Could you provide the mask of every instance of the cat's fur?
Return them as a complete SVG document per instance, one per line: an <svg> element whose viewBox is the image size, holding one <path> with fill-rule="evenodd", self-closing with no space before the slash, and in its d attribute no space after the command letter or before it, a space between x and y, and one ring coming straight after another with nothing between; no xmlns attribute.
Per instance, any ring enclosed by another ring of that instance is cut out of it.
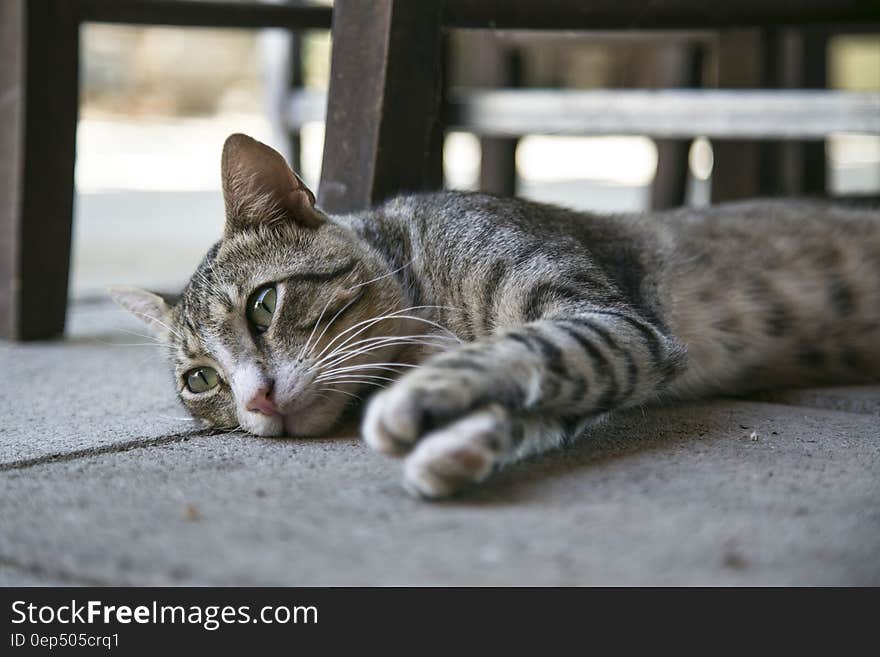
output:
<svg viewBox="0 0 880 657"><path fill-rule="evenodd" d="M500 465L571 441L607 412L650 402L821 382L862 382L880 379L880 211L797 201L760 201L660 213L602 216L485 194L448 192L395 198L373 210L329 218L314 207L314 198L273 150L242 135L229 138L222 158L227 218L224 238L211 249L176 304L139 290L117 291L117 300L151 322L170 349L181 402L211 427L240 427L259 435L318 435L331 429L356 397L389 383L371 399L362 421L362 435L374 449L403 456L406 486L427 497L445 496L484 478ZM276 283L280 301L268 332L257 335L247 323L243 305L254 290L267 283ZM220 373L221 385L207 393L191 394L182 383L183 374L198 365L210 365ZM253 395L270 395L281 416L247 410Z"/></svg>

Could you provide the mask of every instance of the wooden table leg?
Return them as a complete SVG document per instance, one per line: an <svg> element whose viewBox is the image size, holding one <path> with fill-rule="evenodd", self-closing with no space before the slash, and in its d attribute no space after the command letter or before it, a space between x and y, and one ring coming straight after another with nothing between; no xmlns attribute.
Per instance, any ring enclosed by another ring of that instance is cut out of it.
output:
<svg viewBox="0 0 880 657"><path fill-rule="evenodd" d="M828 36L825 31L785 29L768 31L764 37L765 65L765 86L783 89L826 89L826 53ZM763 195L824 195L826 191L826 157L824 140L816 141L772 141L764 143L761 162L762 178L759 193Z"/></svg>
<svg viewBox="0 0 880 657"><path fill-rule="evenodd" d="M288 93L296 92L304 87L304 68L303 64L304 48L304 34L300 32L295 32L290 35L290 51L288 55L289 72L288 77ZM289 154L288 163L297 173L302 173L301 132L299 128L293 130L288 129L288 144Z"/></svg>
<svg viewBox="0 0 880 657"><path fill-rule="evenodd" d="M3 0L0 4L0 152L3 156L0 160L0 337L19 340L44 339L63 333L67 300L74 189L75 138L78 106L78 22L71 3L60 0Z"/></svg>
<svg viewBox="0 0 880 657"><path fill-rule="evenodd" d="M665 46L658 45L656 53L645 73L637 77L640 86L651 88L690 88L702 86L703 45L695 43L677 43ZM651 190L651 209L658 210L682 206L686 202L689 173L689 153L693 140L689 139L656 139L657 157L657 169Z"/></svg>
<svg viewBox="0 0 880 657"><path fill-rule="evenodd" d="M820 89L827 88L827 53L829 37L828 33L820 30L816 31L805 30L798 34L794 57L800 62L800 78L799 83L803 88ZM809 195L825 195L827 191L827 161L826 142L822 141L800 143L800 187L797 192Z"/></svg>
<svg viewBox="0 0 880 657"><path fill-rule="evenodd" d="M496 35L490 32L481 31L469 34L460 44L465 61L469 85L480 88L515 88L521 85L521 63L519 53L516 49L499 41ZM516 151L519 139L515 137L481 137L480 142L481 155L479 185L481 191L507 197L516 195Z"/></svg>
<svg viewBox="0 0 880 657"><path fill-rule="evenodd" d="M336 0L333 16L333 44L323 163L318 203L328 212L342 212L365 208L398 192L426 189L437 186L436 165L431 160L439 115L442 56L442 0L411 1L407 0Z"/></svg>
<svg viewBox="0 0 880 657"><path fill-rule="evenodd" d="M761 143L753 140L712 140L714 160L711 182L711 199L713 203L735 200L756 196L761 186ZM748 88L760 88L763 82L763 44L760 32L756 30L722 32L719 36L715 50L716 86L725 89Z"/></svg>

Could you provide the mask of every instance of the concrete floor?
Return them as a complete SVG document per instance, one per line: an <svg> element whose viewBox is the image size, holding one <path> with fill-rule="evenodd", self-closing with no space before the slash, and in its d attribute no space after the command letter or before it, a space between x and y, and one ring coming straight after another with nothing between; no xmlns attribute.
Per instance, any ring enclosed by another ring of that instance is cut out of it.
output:
<svg viewBox="0 0 880 657"><path fill-rule="evenodd" d="M777 392L759 401L715 401L623 414L568 451L544 456L502 473L482 489L447 503L427 503L409 497L399 485L399 463L371 452L347 431L343 437L314 440L260 439L239 434L212 435L196 430L176 403L160 353L149 347L122 345L145 341L124 332L143 329L107 303L80 302L72 309L68 340L49 344L0 346L0 585L345 585L619 585L880 585L880 387Z"/></svg>

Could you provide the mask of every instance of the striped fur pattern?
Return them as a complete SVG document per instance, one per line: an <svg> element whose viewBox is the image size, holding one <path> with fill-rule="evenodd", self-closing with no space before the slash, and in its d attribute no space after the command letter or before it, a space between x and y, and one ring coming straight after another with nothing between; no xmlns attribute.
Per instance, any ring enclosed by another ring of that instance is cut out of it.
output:
<svg viewBox="0 0 880 657"><path fill-rule="evenodd" d="M757 201L653 214L599 216L526 201L471 193L448 192L396 198L371 211L316 220L313 207L307 222L273 210L267 223L257 222L247 198L227 199L227 206L247 214L246 222L228 214L224 239L209 253L176 304L136 290L117 295L121 303L148 319L167 343L182 400L194 415L214 427L241 427L260 435L317 435L328 431L360 398L377 389L363 413L362 432L367 443L381 452L404 457L404 485L423 497L444 497L485 479L500 466L588 435L590 426L615 410L662 401L722 394L739 394L771 386L878 381L880 372L880 212L804 201ZM256 337L243 319L243 305L255 288L270 282L279 286L279 304L270 330ZM181 375L202 362L218 370L222 384L208 395L192 395L181 385ZM244 409L242 397L269 380L282 415L269 417ZM235 137L248 148L267 149L262 145ZM266 188L260 187L259 203L266 204Z"/></svg>

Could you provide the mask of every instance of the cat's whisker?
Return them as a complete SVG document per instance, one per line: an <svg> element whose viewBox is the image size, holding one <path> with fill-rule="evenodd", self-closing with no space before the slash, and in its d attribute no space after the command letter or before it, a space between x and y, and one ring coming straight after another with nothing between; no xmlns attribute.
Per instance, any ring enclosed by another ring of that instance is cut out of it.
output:
<svg viewBox="0 0 880 657"><path fill-rule="evenodd" d="M207 291L221 298L226 296L226 292L222 289L218 283L212 281L202 272L197 270L194 276L197 276L199 281L204 285ZM212 262L207 268L210 272L212 276L217 277Z"/></svg>
<svg viewBox="0 0 880 657"><path fill-rule="evenodd" d="M173 350L173 346L160 343L121 343L108 341L104 340L96 339L95 342L102 345L113 347L146 347Z"/></svg>
<svg viewBox="0 0 880 657"><path fill-rule="evenodd" d="M420 334L416 335L394 336L380 336L362 339L348 345L342 345L311 365L311 369L317 369L331 365L336 362L336 358L350 354L354 355L367 352L363 347L355 349L359 345L373 344L377 348L398 344L411 345L421 345L431 347L439 346L430 340L450 340L450 337L433 334ZM345 350L345 346L350 347Z"/></svg>
<svg viewBox="0 0 880 657"><path fill-rule="evenodd" d="M353 359L360 355L368 354L394 345L403 344L409 344L398 341L376 344L369 347L365 347L355 350L346 350L336 353L334 359L320 364L320 366L314 367L310 370L321 374L331 370L345 362Z"/></svg>
<svg viewBox="0 0 880 657"><path fill-rule="evenodd" d="M95 338L95 342L103 345L112 346L142 346L157 347L169 349L174 349L173 345L167 342L159 340L154 336L142 334L132 331L119 328L118 331L133 336L143 338L150 341L145 343L123 343Z"/></svg>
<svg viewBox="0 0 880 657"><path fill-rule="evenodd" d="M368 353L377 349L397 344L406 345L419 344L432 347L438 347L439 345L430 342L419 340L410 340L406 335L402 335L395 340L390 340L386 343L380 343L368 348L364 348L357 350L346 349L347 344L340 344L334 351L322 358L309 368L309 372L319 367L325 367L328 365L327 361L332 360L331 364L336 362L333 357L339 355L344 356L339 360L346 360L363 353Z"/></svg>
<svg viewBox="0 0 880 657"><path fill-rule="evenodd" d="M308 339L301 350L297 358L298 362L302 362L304 356L310 348L312 339L325 314L327 309L333 301L332 296L324 306L310 334ZM350 305L356 301L359 297L355 297L349 302L329 321L327 325L318 337L315 344L319 343L323 336L339 315L347 309ZM351 276L354 272L349 272L346 277Z"/></svg>
<svg viewBox="0 0 880 657"><path fill-rule="evenodd" d="M349 291L365 286L396 274L403 270L407 267L411 265L417 260L418 256L415 256L408 262L394 270L388 272L370 280L358 284L349 288Z"/></svg>
<svg viewBox="0 0 880 657"><path fill-rule="evenodd" d="M339 316L355 302L359 299L359 295L354 297L342 307L326 325L316 340L315 345L319 344L326 332ZM320 324L320 320L323 316L324 312L323 310L321 316L318 321ZM325 310L329 305L332 299L325 306ZM302 352L299 360L302 361ZM316 329L318 324L317 323L315 327ZM311 338L310 336L309 343Z"/></svg>
<svg viewBox="0 0 880 657"><path fill-rule="evenodd" d="M430 340L434 339L443 340L448 340L453 341L451 337L433 333L425 333L421 334L384 335L363 338L354 342L348 343L344 346L350 348L354 348L362 344L367 344L378 341L389 340L399 340L403 339L410 340ZM323 360L337 353L341 353L343 346L339 346L321 360Z"/></svg>
<svg viewBox="0 0 880 657"><path fill-rule="evenodd" d="M389 384L385 382L380 382L355 378L351 378L349 379L343 379L325 382L325 384L330 386L339 385L354 384L364 386L371 386L382 389L386 388Z"/></svg>
<svg viewBox="0 0 880 657"><path fill-rule="evenodd" d="M392 382L397 380L389 377L378 375L369 375L365 374L353 375L343 374L341 375L326 375L315 379L316 382L336 380L342 378L347 378L351 376L358 376L359 378L374 379Z"/></svg>
<svg viewBox="0 0 880 657"><path fill-rule="evenodd" d="M131 310L132 314L140 316L148 320L152 321L168 330L171 334L175 336L182 341L185 341L182 335L160 320L153 316L139 311Z"/></svg>
<svg viewBox="0 0 880 657"><path fill-rule="evenodd" d="M417 341L394 341L396 342L379 344L351 351L342 352L338 357L331 362L324 363L317 371L321 374L331 371L340 366L360 356L372 353L390 346L421 346L426 348L441 349L442 345Z"/></svg>
<svg viewBox="0 0 880 657"><path fill-rule="evenodd" d="M367 363L363 364L340 367L327 371L326 373L348 372L373 369L383 371L391 371L396 374L400 374L397 368L418 368L419 365L404 363Z"/></svg>
<svg viewBox="0 0 880 657"><path fill-rule="evenodd" d="M161 340L154 335L144 334L134 331L122 328L119 328L118 331L126 334L146 339L151 341L154 343L165 346L171 346L167 341Z"/></svg>
<svg viewBox="0 0 880 657"><path fill-rule="evenodd" d="M207 288L207 290L215 293L220 292L220 288L213 282L208 279L202 272L197 270L194 276L197 276L199 281ZM211 267L211 271L213 275L213 267Z"/></svg>
<svg viewBox="0 0 880 657"><path fill-rule="evenodd" d="M399 370L387 367L378 367L368 368L364 367L359 369L344 370L336 371L329 373L334 375L347 374L359 374L365 372L384 372L397 377L401 376L404 373Z"/></svg>
<svg viewBox="0 0 880 657"><path fill-rule="evenodd" d="M375 386L381 388L385 388L388 384L384 383L356 378L349 378L347 379L334 379L335 382L343 384L348 383L355 383L365 385L370 385Z"/></svg>
<svg viewBox="0 0 880 657"><path fill-rule="evenodd" d="M298 359L301 363L304 355L311 346L311 341L327 309L332 302L332 297L325 305L312 330L308 339L299 354ZM337 312L324 328L316 340L314 345L317 345L338 317L354 303L360 298L360 295L356 295ZM350 287L347 291L349 292L379 280L398 271L399 269L390 273ZM351 271L347 276L353 275Z"/></svg>
<svg viewBox="0 0 880 657"><path fill-rule="evenodd" d="M346 304L327 324L324 329L318 337L314 344L314 348L319 344L321 340L335 320L350 304ZM326 350L326 346L325 349L316 357L320 357ZM331 342L327 345L328 347L334 343L332 339ZM351 301L354 301L357 297L356 298Z"/></svg>
<svg viewBox="0 0 880 657"><path fill-rule="evenodd" d="M365 324L393 317L401 313L411 312L416 310L427 309L442 308L442 306L423 305L412 306L396 310L390 310L384 311L379 315L363 320L346 329L338 334L334 340L352 331ZM440 327L444 330L449 330L444 327Z"/></svg>
<svg viewBox="0 0 880 657"><path fill-rule="evenodd" d="M327 309L332 302L332 298L327 301L327 302L323 308L306 342L298 354L297 361L302 362L304 354L306 353L310 345L312 339ZM317 341L320 341L320 335Z"/></svg>
<svg viewBox="0 0 880 657"><path fill-rule="evenodd" d="M353 365L356 363L348 363L359 356L363 356L389 347L398 346L414 346L434 347L437 345L425 344L418 342L404 342L396 341L386 343L376 344L369 347L365 347L355 350L341 352L331 361L324 363L319 367L314 368L312 371L317 373L317 376L324 374L346 363Z"/></svg>
<svg viewBox="0 0 880 657"><path fill-rule="evenodd" d="M363 401L362 397L352 393L328 386L329 387L324 387L317 389L320 391L334 392L346 395L355 399L359 402Z"/></svg>
<svg viewBox="0 0 880 657"><path fill-rule="evenodd" d="M437 322L416 316L404 315L396 315L395 318L402 318L420 322L433 326L448 334L448 336L456 342L461 344L462 340L446 327Z"/></svg>
<svg viewBox="0 0 880 657"><path fill-rule="evenodd" d="M361 321L341 332L332 340L325 347L316 357L320 359L332 345L344 335L356 329L354 334L345 339L339 347L343 347L356 337L377 323L383 321L391 319L407 319L424 323L435 327L447 333L458 341L460 341L458 337L447 328L436 322L405 313L420 309L431 308L435 308L435 306L412 306L390 314L381 315L373 318Z"/></svg>

